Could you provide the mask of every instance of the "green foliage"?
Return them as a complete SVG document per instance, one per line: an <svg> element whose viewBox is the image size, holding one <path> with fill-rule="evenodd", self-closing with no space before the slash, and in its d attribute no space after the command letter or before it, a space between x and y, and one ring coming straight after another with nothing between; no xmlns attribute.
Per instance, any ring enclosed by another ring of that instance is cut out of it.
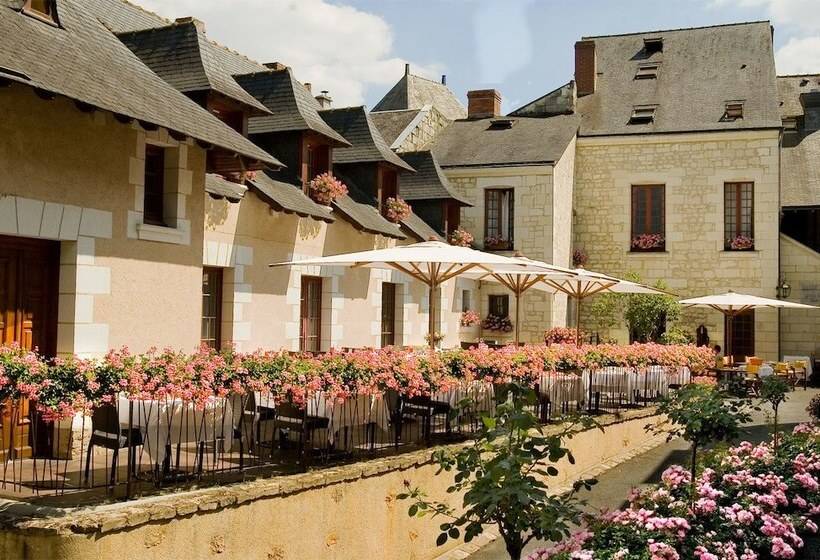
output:
<svg viewBox="0 0 820 560"><path fill-rule="evenodd" d="M688 344L692 344L695 342L695 338L691 332L677 325L673 325L667 329L667 331L661 335L660 342L665 345Z"/></svg>
<svg viewBox="0 0 820 560"><path fill-rule="evenodd" d="M494 416L482 416L482 426L470 445L456 451L440 450L433 457L440 467L439 472L453 473L454 482L447 490L448 494L464 492L462 507L457 511L445 503L429 500L421 489L408 487L408 492L397 497L414 501L408 511L410 516L422 517L428 515L445 517L447 521L441 524L437 545L443 545L448 540L463 537L468 542L483 532L485 526L496 525L505 543L510 558L518 560L525 545L532 539L559 540L569 535L571 525L579 522L581 502L574 496L578 490L590 488L596 480L582 480L575 483L572 492L562 495L549 495L548 479L559 475L555 463L565 458L574 464L572 453L564 445L564 441L580 431L596 424L591 418L582 418L569 422L557 433L547 435L530 408L537 401L533 389L513 383L497 390L498 405Z"/></svg>
<svg viewBox="0 0 820 560"><path fill-rule="evenodd" d="M691 470L694 483L698 449L711 443L735 439L740 433L741 425L751 420L751 404L748 400L736 399L728 399L719 391L709 386L700 384L688 384L660 401L657 411L667 419L657 424L650 424L645 428L654 433L668 433L668 441L680 436L692 445Z"/></svg>

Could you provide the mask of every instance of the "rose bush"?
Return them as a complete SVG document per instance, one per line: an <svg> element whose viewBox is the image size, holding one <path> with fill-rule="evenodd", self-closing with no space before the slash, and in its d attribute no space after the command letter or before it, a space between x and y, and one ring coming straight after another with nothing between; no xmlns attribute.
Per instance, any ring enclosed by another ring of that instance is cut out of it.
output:
<svg viewBox="0 0 820 560"><path fill-rule="evenodd" d="M323 391L332 399L342 401L355 394L379 394L391 389L407 396L426 395L451 388L454 384L476 380L494 383L516 381L533 385L541 375L606 366L634 367L640 374L647 366L688 367L695 374L702 372L714 362L714 355L708 348L689 345L671 346L652 344L577 346L573 344L555 344L548 346L532 345L494 349L482 345L469 349L456 349L437 352L426 349L410 350L393 347L329 352L318 356L295 354L286 351L218 352L204 346L192 355L169 349L133 354L126 348L110 351L97 361L73 358L48 360L16 346L0 346L0 400L30 398L47 419L65 418L103 404L114 403L121 395L134 400L174 398L204 406L209 398L255 391L269 392L276 398L303 405L311 392Z"/></svg>

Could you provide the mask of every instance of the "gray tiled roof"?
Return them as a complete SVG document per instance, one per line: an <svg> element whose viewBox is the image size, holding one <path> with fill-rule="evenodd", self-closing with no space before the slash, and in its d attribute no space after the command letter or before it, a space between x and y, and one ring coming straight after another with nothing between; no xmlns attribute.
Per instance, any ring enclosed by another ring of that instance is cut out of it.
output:
<svg viewBox="0 0 820 560"><path fill-rule="evenodd" d="M421 241L428 241L434 238L442 241L442 236L415 213L411 213L406 219L402 221L402 225Z"/></svg>
<svg viewBox="0 0 820 560"><path fill-rule="evenodd" d="M421 111L421 109L411 109L407 110L396 110L376 112L371 112L370 117L379 130L387 144L392 146L399 136L416 117Z"/></svg>
<svg viewBox="0 0 820 560"><path fill-rule="evenodd" d="M119 33L169 25L171 21L126 0L84 0L85 5L91 13L95 14L97 18L113 32Z"/></svg>
<svg viewBox="0 0 820 560"><path fill-rule="evenodd" d="M245 185L229 181L218 174L206 174L205 189L207 193L215 198L224 198L232 202L237 202L241 200L247 191L247 187Z"/></svg>
<svg viewBox="0 0 820 560"><path fill-rule="evenodd" d="M406 163L391 150L370 117L364 106L333 109L320 110L321 117L334 129L352 144L352 147L342 148L333 149L333 164L372 162L387 162L401 169L413 171L413 168Z"/></svg>
<svg viewBox="0 0 820 560"><path fill-rule="evenodd" d="M304 194L299 185L292 184L274 179L268 174L260 171L253 180L248 181L251 188L262 198L272 205L275 209L305 217L310 217L328 222L335 221L331 214L325 207L321 206Z"/></svg>
<svg viewBox="0 0 820 560"><path fill-rule="evenodd" d="M320 106L304 85L295 79L290 68L280 70L270 70L235 76L237 82L271 111L270 115L254 117L249 120L248 130L250 134L303 130L309 130L319 133L340 146L351 146L345 139L322 119L318 112Z"/></svg>
<svg viewBox="0 0 820 560"><path fill-rule="evenodd" d="M167 128L250 158L281 167L279 161L221 122L214 116L168 84L148 68L99 21L93 15L80 0L61 0L57 6L62 28L57 28L7 8L19 8L19 0L0 0L0 66L11 71L2 73L8 79L86 103L96 107Z"/></svg>
<svg viewBox="0 0 820 560"><path fill-rule="evenodd" d="M816 130L820 124L816 119L805 119L803 106L800 100L801 94L820 90L820 75L802 75L777 77L781 105L780 109L782 117L798 117L798 131L784 133L781 154L781 206L811 206L820 205L820 130Z"/></svg>
<svg viewBox="0 0 820 560"><path fill-rule="evenodd" d="M769 22L754 22L709 27L584 38L595 42L598 77L595 93L578 98L577 108L583 117L580 130L580 136L764 128L780 126L777 108L777 94L771 30ZM657 105L653 124L628 125L634 105ZM726 101L744 100L743 118L732 121L722 121ZM641 62L660 62L657 79L633 79ZM663 50L648 56L644 48L644 38L663 37Z"/></svg>
<svg viewBox="0 0 820 560"><path fill-rule="evenodd" d="M537 118L517 117L511 118L513 125L509 128L496 128L492 126L493 119L463 120L454 122L440 132L430 149L441 167L464 167L550 164L558 161L577 132L580 119L577 115L561 115L547 118Z"/></svg>
<svg viewBox="0 0 820 560"><path fill-rule="evenodd" d="M121 41L133 51L145 64L166 81L181 91L187 93L212 90L254 109L257 113L268 114L269 110L260 102L239 85L221 62L225 55L225 49L209 41L192 21L138 31L122 33L118 35Z"/></svg>
<svg viewBox="0 0 820 560"><path fill-rule="evenodd" d="M401 232L400 227L384 218L379 212L376 206L377 202L369 196L346 176L336 173L337 177L344 182L348 189L348 194L335 200L332 205L357 227L365 231L400 239L406 238L405 234Z"/></svg>
<svg viewBox="0 0 820 560"><path fill-rule="evenodd" d="M432 105L447 118L453 120L464 118L468 115L465 108L447 86L435 81L411 74L405 74L375 106L372 111L381 111L419 109L427 105Z"/></svg>
<svg viewBox="0 0 820 560"><path fill-rule="evenodd" d="M472 204L455 192L434 156L429 150L405 153L399 155L416 170L416 174L408 174L401 177L400 184L400 190L402 198L409 201L415 200L452 199L466 206L472 206Z"/></svg>

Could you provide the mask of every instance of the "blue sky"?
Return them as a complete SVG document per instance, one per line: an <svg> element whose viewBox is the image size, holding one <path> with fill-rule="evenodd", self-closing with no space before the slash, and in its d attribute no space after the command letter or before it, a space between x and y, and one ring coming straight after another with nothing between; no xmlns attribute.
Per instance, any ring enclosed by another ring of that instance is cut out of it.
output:
<svg viewBox="0 0 820 560"><path fill-rule="evenodd" d="M505 110L510 110L570 80L573 72L573 43L582 36L623 33L769 19L775 27L775 44L778 73L820 72L820 0L471 0L230 0L134 0L167 17L195 16L205 21L209 37L263 62L278 60L292 66L298 79L313 83L315 91L329 89L336 106L365 103L371 108L400 76L407 61L416 73L436 79L446 72L449 85L465 103L467 90L494 87L502 92Z"/></svg>

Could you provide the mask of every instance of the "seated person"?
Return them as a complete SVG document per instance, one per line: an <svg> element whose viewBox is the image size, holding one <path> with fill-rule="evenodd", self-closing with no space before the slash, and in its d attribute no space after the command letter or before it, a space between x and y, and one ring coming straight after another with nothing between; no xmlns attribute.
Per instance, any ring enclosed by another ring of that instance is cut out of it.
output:
<svg viewBox="0 0 820 560"><path fill-rule="evenodd" d="M716 345L712 348L715 353L715 365L717 368L721 368L725 365L725 360L722 354L722 349L720 345Z"/></svg>

